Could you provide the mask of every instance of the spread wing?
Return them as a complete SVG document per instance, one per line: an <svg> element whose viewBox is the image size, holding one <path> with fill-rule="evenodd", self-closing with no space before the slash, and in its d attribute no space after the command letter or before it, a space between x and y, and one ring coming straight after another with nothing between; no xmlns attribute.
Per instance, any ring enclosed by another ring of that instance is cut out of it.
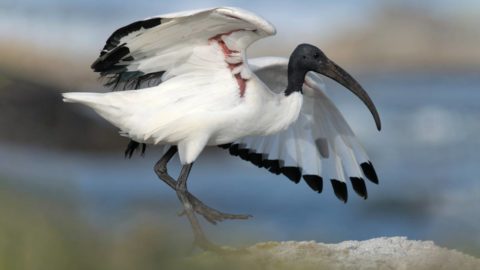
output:
<svg viewBox="0 0 480 270"><path fill-rule="evenodd" d="M208 96L208 91L203 90L201 86L208 85L214 79L218 85L223 85L222 89L225 93L230 88L242 88L233 72L248 77L250 72L247 65L242 65L245 61L245 51L250 44L259 39L275 34L275 27L262 18L245 10L228 8L221 8L191 11L162 15L135 22L118 29L108 38L98 58L90 67L105 80L105 85L115 90L122 89L139 89L156 86L171 79L171 86L182 85L189 88L188 82L195 85L195 89L203 91L203 96ZM140 144L132 140L125 151L125 155L131 157L134 151L139 148ZM219 101L226 105L234 95L223 94L223 99L216 92ZM210 91L216 91L217 87L204 87ZM189 77L182 80L182 74ZM177 77L178 85L172 79ZM141 152L145 151L144 143ZM215 79L210 74L216 74Z"/></svg>
<svg viewBox="0 0 480 270"><path fill-rule="evenodd" d="M192 11L163 15L132 23L117 30L109 37L99 57L91 66L94 71L100 73L101 77L106 78L105 86L110 86L114 89L137 89L154 86L181 74L186 74L195 68L197 72L203 70L210 70L214 68L232 69L236 68L235 72L248 77L248 70L247 65L241 65L245 59L245 50L252 43L261 38L275 34L275 28L269 22L250 12L236 8L217 8L205 10Z"/></svg>
<svg viewBox="0 0 480 270"><path fill-rule="evenodd" d="M231 154L251 162L259 167L264 168L275 174L283 174L293 181L297 183L302 179L314 190L320 193L323 189L323 180L329 180L337 197L345 203L348 199L347 182L351 183L354 191L363 198L367 199L366 178L378 184L378 179L372 164L347 123L340 112L324 92L325 87L322 79L316 74L311 72L307 74L304 86L304 103L299 118L287 129L275 135L258 137L247 137L223 148L228 148ZM279 92L286 88L288 59L280 58L259 58L248 61L254 73L274 91Z"/></svg>

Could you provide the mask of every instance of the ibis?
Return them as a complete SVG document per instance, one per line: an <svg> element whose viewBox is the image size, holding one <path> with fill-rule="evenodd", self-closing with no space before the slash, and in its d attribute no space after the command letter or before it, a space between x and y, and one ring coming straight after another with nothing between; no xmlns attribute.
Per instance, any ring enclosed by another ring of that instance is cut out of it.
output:
<svg viewBox="0 0 480 270"><path fill-rule="evenodd" d="M346 203L348 199L348 185L362 198L367 198L366 179L378 184L378 178L371 161L344 118L325 91L323 76L334 80L357 96L367 107L373 116L377 129L381 130L380 117L370 97L358 82L314 45L300 44L294 49L289 58L275 57L247 58L246 50L255 41L276 34L276 29L270 22L251 12L237 8L223 7L211 9L182 12L153 17L132 23L117 30L109 37L98 58L91 66L114 91L103 93L63 93L64 101L84 104L119 129L121 135L130 139L125 155L130 157L137 149L145 152L146 145L162 145L166 150L154 167L157 176L174 190L183 206L183 212L193 228L195 243L205 249L216 249L215 245L207 239L196 216L201 216L213 224L228 219L246 219L251 216L224 213L208 206L188 191L187 182L193 164L207 146L217 146L276 175L282 175L296 183L303 181L314 191L321 193L325 182L329 182L336 197ZM176 179L168 173L167 164L177 153L183 167Z"/></svg>

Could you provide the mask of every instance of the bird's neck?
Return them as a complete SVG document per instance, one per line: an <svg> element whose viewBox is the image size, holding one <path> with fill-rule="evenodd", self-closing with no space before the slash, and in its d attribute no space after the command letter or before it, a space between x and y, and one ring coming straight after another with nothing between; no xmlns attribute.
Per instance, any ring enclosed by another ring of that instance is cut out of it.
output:
<svg viewBox="0 0 480 270"><path fill-rule="evenodd" d="M287 97L293 93L298 92L302 93L303 84L304 84L305 77L308 71L301 69L295 68L291 61L290 61L288 69L288 85L284 93Z"/></svg>

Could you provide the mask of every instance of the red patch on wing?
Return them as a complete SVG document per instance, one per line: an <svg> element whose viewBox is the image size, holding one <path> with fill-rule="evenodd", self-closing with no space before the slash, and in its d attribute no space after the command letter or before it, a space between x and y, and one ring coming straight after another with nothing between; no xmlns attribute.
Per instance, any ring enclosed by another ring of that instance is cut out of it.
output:
<svg viewBox="0 0 480 270"><path fill-rule="evenodd" d="M229 32L220 34L213 37L209 39L209 41L213 41L219 44L220 48L221 48L225 58L233 54L234 53L239 53L239 51L233 50L230 49L225 43L222 38L222 36L227 35L229 35L233 33L242 30L236 30ZM236 80L240 90L240 97L244 97L246 90L246 79L242 78L240 73L236 74L232 74ZM237 67L243 65L243 62L232 64L228 63L225 59L225 61L228 65L228 68L232 71Z"/></svg>

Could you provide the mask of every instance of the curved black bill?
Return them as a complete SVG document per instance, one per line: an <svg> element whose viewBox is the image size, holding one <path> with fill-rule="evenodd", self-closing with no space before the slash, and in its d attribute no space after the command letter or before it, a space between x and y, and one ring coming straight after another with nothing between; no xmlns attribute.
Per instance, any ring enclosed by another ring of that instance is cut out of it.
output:
<svg viewBox="0 0 480 270"><path fill-rule="evenodd" d="M353 93L359 98L360 98L370 111L375 121L377 129L380 131L381 129L381 122L380 117L376 108L373 102L366 91L363 88L355 79L344 70L332 61L327 59L327 63L325 63L316 71L334 80L342 85L348 89Z"/></svg>

